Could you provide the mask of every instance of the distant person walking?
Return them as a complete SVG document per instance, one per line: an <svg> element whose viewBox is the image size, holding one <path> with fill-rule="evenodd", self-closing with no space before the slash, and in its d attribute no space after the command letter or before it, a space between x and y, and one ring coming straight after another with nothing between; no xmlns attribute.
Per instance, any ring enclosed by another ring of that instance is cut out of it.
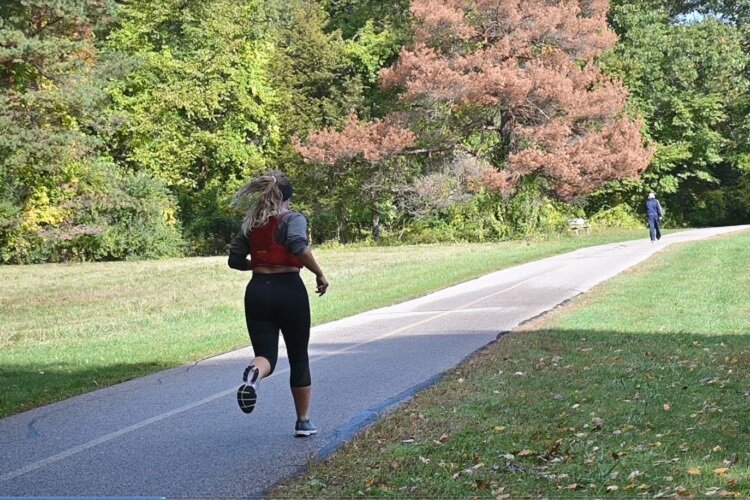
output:
<svg viewBox="0 0 750 500"><path fill-rule="evenodd" d="M322 296L330 286L314 257L308 243L306 217L289 209L289 201L293 193L292 184L285 174L279 171L273 171L266 175L255 178L241 189L235 196L235 203L239 204L254 199L246 214L240 234L231 242L228 263L231 268L243 271L252 270L252 277L247 286L244 300L246 322L255 357L244 371L243 382L236 395L241 411L250 414L256 406L258 388L261 380L274 372L278 357L279 330L284 337L290 368L290 384L297 416L295 427L295 436L310 436L317 432L310 420L311 379L309 367L308 348L311 321L308 294L300 275L300 269L304 266L315 274L318 294Z"/></svg>
<svg viewBox="0 0 750 500"><path fill-rule="evenodd" d="M655 193L651 192L648 196L646 203L646 212L648 220L650 238L652 242L660 240L661 236L661 221L663 217L663 213L661 205L656 197Z"/></svg>

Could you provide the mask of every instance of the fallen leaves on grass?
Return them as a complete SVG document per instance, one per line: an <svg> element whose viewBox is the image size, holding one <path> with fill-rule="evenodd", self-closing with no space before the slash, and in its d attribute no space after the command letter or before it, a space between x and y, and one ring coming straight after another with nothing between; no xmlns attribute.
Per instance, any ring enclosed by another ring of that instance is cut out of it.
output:
<svg viewBox="0 0 750 500"><path fill-rule="evenodd" d="M474 484L475 488L479 490L486 490L490 489L491 484L489 481L482 479L475 479Z"/></svg>
<svg viewBox="0 0 750 500"><path fill-rule="evenodd" d="M457 480L460 476L464 475L468 475L472 474L479 469L483 468L485 465L484 463L480 462L471 467L467 468L452 475L452 479Z"/></svg>
<svg viewBox="0 0 750 500"><path fill-rule="evenodd" d="M635 470L629 474L628 479L629 480L631 481L636 478L642 475L643 474L642 472L638 470Z"/></svg>
<svg viewBox="0 0 750 500"><path fill-rule="evenodd" d="M449 440L449 436L450 437L448 433L443 433L438 440L433 440L434 443L438 445L441 445L445 443Z"/></svg>
<svg viewBox="0 0 750 500"><path fill-rule="evenodd" d="M724 490L722 490L719 494L720 496L725 497L731 497L736 498L741 496L739 492L732 492Z"/></svg>
<svg viewBox="0 0 750 500"><path fill-rule="evenodd" d="M700 467L692 467L688 469L688 474L691 475L700 475L701 473L701 471Z"/></svg>

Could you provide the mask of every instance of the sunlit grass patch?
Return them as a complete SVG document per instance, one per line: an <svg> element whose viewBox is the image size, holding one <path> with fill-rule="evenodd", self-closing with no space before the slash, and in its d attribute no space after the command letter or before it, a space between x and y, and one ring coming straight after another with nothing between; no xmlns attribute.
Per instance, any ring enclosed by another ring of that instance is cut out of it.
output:
<svg viewBox="0 0 750 500"><path fill-rule="evenodd" d="M177 259L158 261L0 267L0 417L159 370L245 346L248 342L242 310L244 287L251 274L229 270L225 257ZM311 299L313 319L316 325L408 299L509 266L585 246L645 236L643 230L638 232L593 234L589 237L555 239L543 242L507 242L491 244L469 244L320 249L316 253L332 286L326 297ZM314 288L312 274L303 272L309 290Z"/></svg>
<svg viewBox="0 0 750 500"><path fill-rule="evenodd" d="M302 497L311 496L519 497L684 496L747 496L750 492L750 372L750 275L750 232L738 236L682 245L668 250L560 310L505 337L447 375L445 379L359 436L328 460L313 464L304 476L274 491L274 496Z"/></svg>

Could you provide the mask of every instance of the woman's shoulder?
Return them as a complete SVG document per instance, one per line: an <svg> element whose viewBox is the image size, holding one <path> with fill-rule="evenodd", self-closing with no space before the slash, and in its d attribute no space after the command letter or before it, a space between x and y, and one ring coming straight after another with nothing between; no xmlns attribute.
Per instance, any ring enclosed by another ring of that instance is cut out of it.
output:
<svg viewBox="0 0 750 500"><path fill-rule="evenodd" d="M308 222L306 216L300 212L290 210L279 215L279 219L283 222L300 221L305 220L303 221Z"/></svg>
<svg viewBox="0 0 750 500"><path fill-rule="evenodd" d="M283 213L280 220L279 228L288 235L306 235L308 226L308 220L302 213L293 211Z"/></svg>

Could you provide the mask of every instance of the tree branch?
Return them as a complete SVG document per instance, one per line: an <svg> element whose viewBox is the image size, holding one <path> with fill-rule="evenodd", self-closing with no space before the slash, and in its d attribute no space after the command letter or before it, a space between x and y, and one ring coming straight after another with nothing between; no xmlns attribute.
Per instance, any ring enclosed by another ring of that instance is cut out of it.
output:
<svg viewBox="0 0 750 500"><path fill-rule="evenodd" d="M426 154L430 155L430 154L442 152L450 151L458 149L465 149L464 147L458 144L447 146L436 148L428 148L409 150L405 150L396 154L399 156L406 156Z"/></svg>

